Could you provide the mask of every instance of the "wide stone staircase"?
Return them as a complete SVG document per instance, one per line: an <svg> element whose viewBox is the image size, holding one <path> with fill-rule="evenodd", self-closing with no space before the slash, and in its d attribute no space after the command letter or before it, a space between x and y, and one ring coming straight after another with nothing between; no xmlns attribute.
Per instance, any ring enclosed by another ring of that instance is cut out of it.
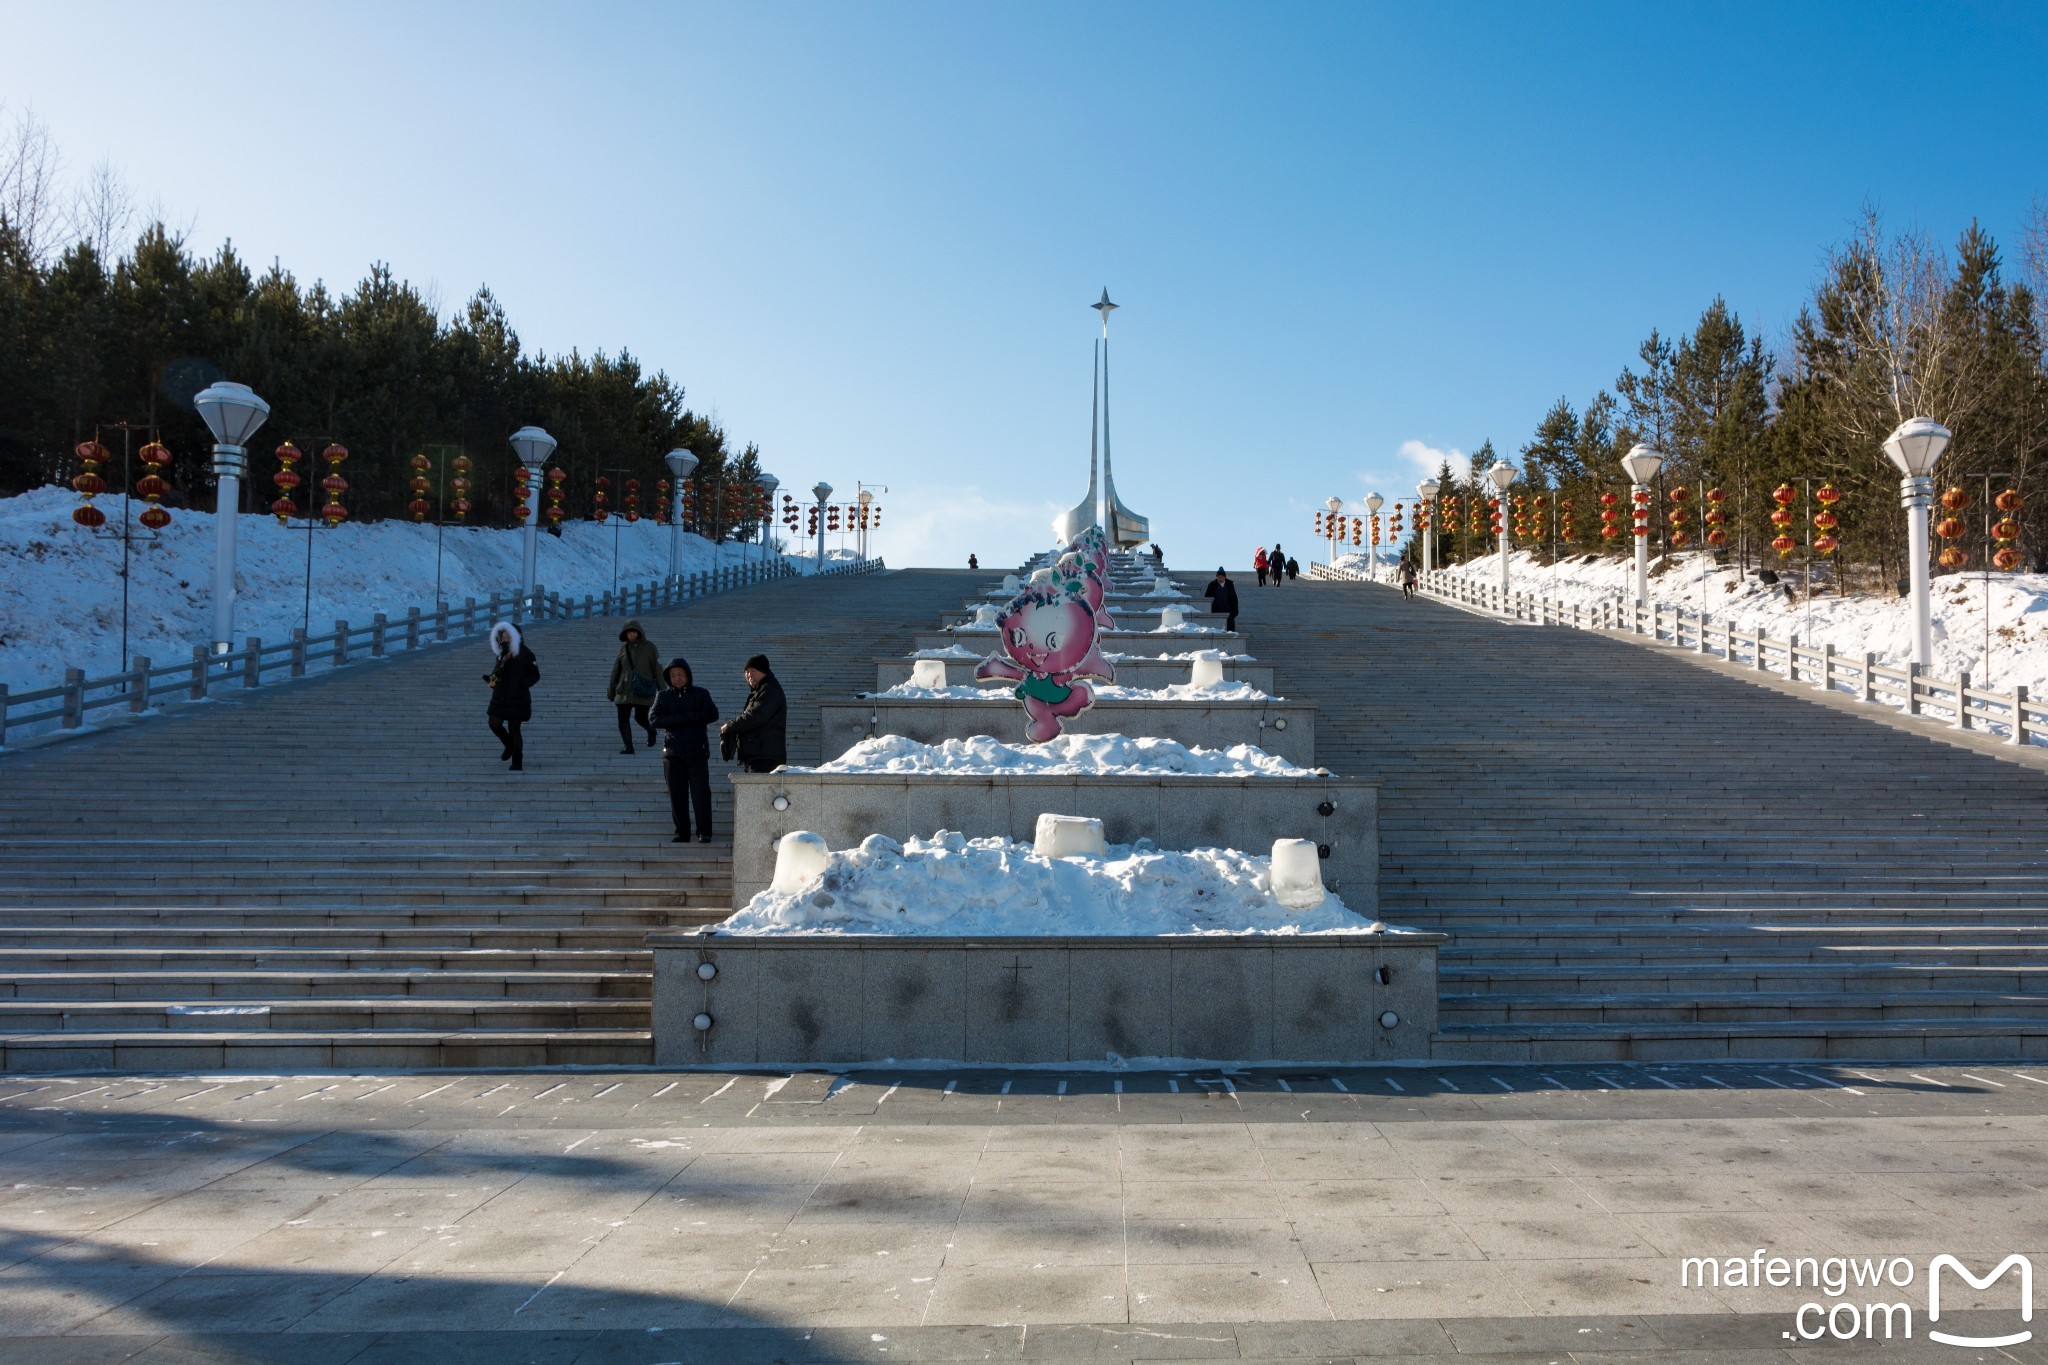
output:
<svg viewBox="0 0 2048 1365"><path fill-rule="evenodd" d="M1770 1057L2048 1057L2048 774L1755 684L1617 638L1495 621L1369 584L1301 583L1242 593L1252 652L1278 663L1281 693L1320 702L1319 759L1338 773L1382 778L1382 915L1451 936L1440 957L1442 1000L1437 1056L1454 1061Z"/></svg>
<svg viewBox="0 0 2048 1365"><path fill-rule="evenodd" d="M622 617L534 625L528 636L542 666L524 773L506 772L485 722L487 647L479 640L184 708L121 730L0 754L0 1070L624 1065L649 1062L650 928L711 922L729 912L731 795L713 758L715 843L673 845L658 756L622 753L605 687ZM728 716L744 701L743 659L765 651L789 692L791 761L817 760L818 701L872 686L874 654L907 648L910 626L960 599L977 576L936 572L769 583L643 617L664 659L681 653Z"/></svg>

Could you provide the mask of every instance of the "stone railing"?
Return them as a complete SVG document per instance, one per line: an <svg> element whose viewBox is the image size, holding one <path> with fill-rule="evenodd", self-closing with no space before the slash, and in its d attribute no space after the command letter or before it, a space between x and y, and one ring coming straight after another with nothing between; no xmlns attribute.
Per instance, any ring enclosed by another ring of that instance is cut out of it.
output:
<svg viewBox="0 0 2048 1365"><path fill-rule="evenodd" d="M578 599L537 586L531 596L515 590L454 604L443 603L430 613L414 607L400 620L378 612L367 625L337 620L331 632L315 636L295 627L286 641L268 643L250 636L239 649L217 654L203 644L192 646L190 658L164 664L136 655L126 671L89 679L82 669L68 668L60 685L17 693L0 683L0 748L22 734L80 729L98 712L144 716L173 701L201 701L222 688L244 690L450 641L473 638L499 619L519 623L636 614L799 574L781 557L647 582ZM834 577L873 574L886 567L880 559L839 561L811 576Z"/></svg>
<svg viewBox="0 0 2048 1365"><path fill-rule="evenodd" d="M1916 664L1892 665L1879 662L1873 653L1840 654L1831 643L1802 643L1796 633L1779 640L1762 629L1743 630L1698 611L1667 603L1639 604L1622 594L1587 603L1509 590L1459 574L1437 571L1420 577L1417 590L1428 596L1480 613L1531 623L1617 633L1662 644L1918 716L1944 720L1958 730L1992 733L2015 745L2048 744L2048 701L2031 699L2025 684L2001 691L1974 685L1967 671L1952 679L1933 675ZM1313 578L1365 582L1363 573L1316 563L1307 572Z"/></svg>

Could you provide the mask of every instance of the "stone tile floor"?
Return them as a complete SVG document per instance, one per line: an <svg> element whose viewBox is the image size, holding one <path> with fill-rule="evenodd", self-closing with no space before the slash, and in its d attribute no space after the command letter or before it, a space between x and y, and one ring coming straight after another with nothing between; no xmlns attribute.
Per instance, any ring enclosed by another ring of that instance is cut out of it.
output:
<svg viewBox="0 0 2048 1365"><path fill-rule="evenodd" d="M2048 1069L2000 1064L1902 1068L1815 1064L1132 1073L541 1073L0 1079L0 1362L591 1362L1312 1360L1753 1363L1793 1358L2048 1362L2042 1342L1972 1349L1936 1344L1929 1330L1995 1337L2023 1330L2014 1275L1979 1290L1949 1275L1938 1323L1927 1318L1930 1259L1949 1252L1981 1274L2015 1251L2048 1265ZM1685 1257L1765 1263L1775 1257L1876 1258L1911 1283L1847 1288L1682 1284ZM1913 1336L1803 1340L1824 1310L1905 1303Z"/></svg>

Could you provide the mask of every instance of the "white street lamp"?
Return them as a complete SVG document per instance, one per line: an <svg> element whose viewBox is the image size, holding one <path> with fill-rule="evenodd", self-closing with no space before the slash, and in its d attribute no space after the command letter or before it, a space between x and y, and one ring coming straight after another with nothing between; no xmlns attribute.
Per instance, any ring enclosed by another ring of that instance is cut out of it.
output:
<svg viewBox="0 0 2048 1365"><path fill-rule="evenodd" d="M1882 449L1902 474L1900 489L1901 504L1908 514L1908 562L1913 621L1914 661L1924 670L1931 665L1931 619L1928 559L1930 510L1935 493L1931 473L1952 438L1952 432L1933 419L1915 416L1900 424L1886 439Z"/></svg>
<svg viewBox="0 0 2048 1365"><path fill-rule="evenodd" d="M822 573L825 567L826 505L833 492L832 486L828 483L821 481L812 488L817 507L817 536L818 540L817 571Z"/></svg>
<svg viewBox="0 0 2048 1365"><path fill-rule="evenodd" d="M758 479L764 510L759 531L759 537L764 548L764 559L772 556L774 552L773 532L776 494L779 487L779 480L771 474L763 473Z"/></svg>
<svg viewBox="0 0 2048 1365"><path fill-rule="evenodd" d="M856 496L861 509L860 517L859 556L863 560L867 559L868 545L868 510L874 500L873 492L863 487Z"/></svg>
<svg viewBox="0 0 2048 1365"><path fill-rule="evenodd" d="M1509 515L1507 493L1517 475L1517 471L1502 460L1486 471L1486 476L1495 488L1499 505L1495 512L1499 525L1499 551L1501 562L1501 589L1504 607L1510 590L1509 543Z"/></svg>
<svg viewBox="0 0 2048 1365"><path fill-rule="evenodd" d="M682 545L684 506L684 483L698 466L699 460L691 451L680 447L671 450L663 458L672 475L670 512L671 538L668 575L671 580L679 579L682 571Z"/></svg>
<svg viewBox="0 0 2048 1365"><path fill-rule="evenodd" d="M514 432L508 441L527 474L526 483L527 488L522 557L523 594L530 598L535 589L537 573L537 551L544 464L557 446L556 440L542 428L530 424Z"/></svg>
<svg viewBox="0 0 2048 1365"><path fill-rule="evenodd" d="M1333 570L1337 556L1336 546L1338 537L1337 528L1337 517L1343 504L1341 498L1333 496L1326 500L1325 506L1328 513L1327 529L1330 535L1329 560Z"/></svg>
<svg viewBox="0 0 2048 1365"><path fill-rule="evenodd" d="M1439 484L1429 479L1418 483L1416 491L1423 504L1423 527L1420 537L1422 541L1421 568L1425 574L1433 569L1433 543L1435 536L1435 510L1434 502L1440 490Z"/></svg>
<svg viewBox="0 0 2048 1365"><path fill-rule="evenodd" d="M216 478L216 554L212 620L212 643L216 654L230 651L234 620L236 545L240 482L247 469L246 441L263 423L271 410L268 403L243 384L220 380L195 395L194 404L215 438L213 467Z"/></svg>
<svg viewBox="0 0 2048 1365"><path fill-rule="evenodd" d="M1648 606L1648 544L1646 504L1640 495L1645 495L1665 460L1665 455L1646 445L1638 443L1619 461L1631 481L1633 522L1631 528L1634 539L1636 598L1638 608Z"/></svg>
<svg viewBox="0 0 2048 1365"><path fill-rule="evenodd" d="M1375 492L1368 495L1363 501L1370 517L1375 519L1368 526L1368 547L1369 581L1376 581L1377 556L1378 552L1377 542L1378 536L1376 518L1380 509L1384 504L1384 498Z"/></svg>

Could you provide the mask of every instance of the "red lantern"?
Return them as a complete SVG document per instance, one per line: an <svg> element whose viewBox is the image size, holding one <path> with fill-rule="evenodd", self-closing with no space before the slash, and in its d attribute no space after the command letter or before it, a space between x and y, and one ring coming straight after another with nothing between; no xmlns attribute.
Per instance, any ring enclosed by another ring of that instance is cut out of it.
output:
<svg viewBox="0 0 2048 1365"><path fill-rule="evenodd" d="M72 486L84 499L84 503L72 513L74 522L87 529L96 529L105 524L105 514L92 505L93 498L107 490L106 482L97 472L97 465L110 459L110 452L96 440L79 443L75 449L84 467L82 472L71 481Z"/></svg>
<svg viewBox="0 0 2048 1365"><path fill-rule="evenodd" d="M96 530L105 524L106 518L104 512L88 503L74 510L73 519L76 524L89 530Z"/></svg>
<svg viewBox="0 0 2048 1365"><path fill-rule="evenodd" d="M640 519L638 491L640 486L637 478L627 478L625 485L626 492L625 503L625 516L628 523L635 523Z"/></svg>
<svg viewBox="0 0 2048 1365"><path fill-rule="evenodd" d="M322 481L321 487L328 493L328 500L321 510L321 516L329 527L335 526L347 518L348 512L340 500L340 495L347 490L348 484L338 473L339 465L348 458L349 453L346 447L337 442L332 442L321 451L321 457L329 466L330 472Z"/></svg>
<svg viewBox="0 0 2048 1365"><path fill-rule="evenodd" d="M151 441L143 446L138 454L148 471L137 481L136 491L150 504L139 516L140 523L152 531L160 530L172 520L169 511L159 505L160 499L170 491L170 485L162 473L172 460L171 452L161 442Z"/></svg>
<svg viewBox="0 0 2048 1365"><path fill-rule="evenodd" d="M562 486L566 479L566 473L560 467L551 468L547 476L549 485L547 490L548 504L544 511L544 516L552 528L558 528L566 513L563 504L563 491Z"/></svg>
<svg viewBox="0 0 2048 1365"><path fill-rule="evenodd" d="M471 483L468 475L473 465L468 456L459 454L451 464L456 476L450 482L455 495L452 506L459 522L466 522L467 516L473 505L467 496Z"/></svg>
<svg viewBox="0 0 2048 1365"><path fill-rule="evenodd" d="M1959 546L1948 546L1943 549L1937 558L1937 562L1944 568L1957 569L1967 565L1969 558L1968 553Z"/></svg>
<svg viewBox="0 0 2048 1365"><path fill-rule="evenodd" d="M1997 495L1994 501L1994 505L1999 511L2008 513L2020 510L2023 505L2022 497L2016 489L2008 488Z"/></svg>
<svg viewBox="0 0 2048 1365"><path fill-rule="evenodd" d="M2002 571L2012 571L2018 568L2022 561L2020 553L2014 548L2007 546L1996 551L1992 558L1993 564Z"/></svg>
<svg viewBox="0 0 2048 1365"><path fill-rule="evenodd" d="M1952 486L1941 495L1940 502L1941 506L1950 511L1959 511L1968 507L1970 502L1968 493L1961 486Z"/></svg>
<svg viewBox="0 0 2048 1365"><path fill-rule="evenodd" d="M601 525L605 523L609 516L608 506L610 481L607 476L599 475L594 482L593 505L592 519Z"/></svg>

